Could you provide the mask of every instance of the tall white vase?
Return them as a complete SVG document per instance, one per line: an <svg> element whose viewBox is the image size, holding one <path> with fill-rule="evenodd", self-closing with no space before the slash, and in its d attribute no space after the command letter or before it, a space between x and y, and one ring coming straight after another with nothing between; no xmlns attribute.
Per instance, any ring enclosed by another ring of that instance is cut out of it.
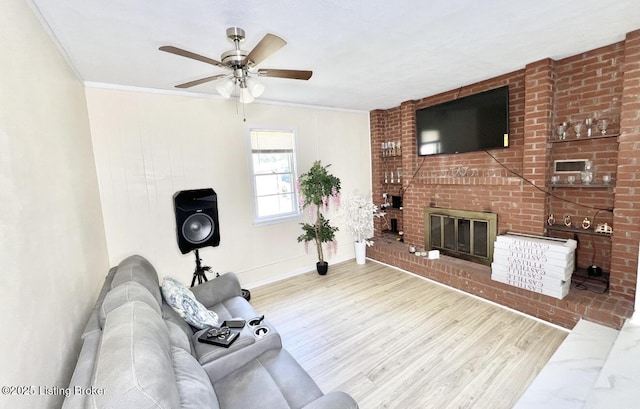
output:
<svg viewBox="0 0 640 409"><path fill-rule="evenodd" d="M363 240L362 242L354 242L356 261L357 264L365 264L366 254L366 244Z"/></svg>

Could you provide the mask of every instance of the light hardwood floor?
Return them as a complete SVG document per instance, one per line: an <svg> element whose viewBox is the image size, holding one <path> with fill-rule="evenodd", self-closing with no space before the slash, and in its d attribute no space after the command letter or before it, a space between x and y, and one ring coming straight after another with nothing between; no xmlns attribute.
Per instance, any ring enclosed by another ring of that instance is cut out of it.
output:
<svg viewBox="0 0 640 409"><path fill-rule="evenodd" d="M328 275L320 276L312 272L253 289L251 303L280 331L284 346L301 364L325 392L337 389L351 394L358 402L361 409L388 408L511 408L566 336L567 332L367 259L365 266L350 261L330 266Z"/></svg>

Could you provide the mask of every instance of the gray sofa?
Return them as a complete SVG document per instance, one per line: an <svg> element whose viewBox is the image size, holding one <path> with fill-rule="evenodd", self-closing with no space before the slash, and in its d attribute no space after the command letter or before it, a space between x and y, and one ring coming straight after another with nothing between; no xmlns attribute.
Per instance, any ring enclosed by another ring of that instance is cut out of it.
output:
<svg viewBox="0 0 640 409"><path fill-rule="evenodd" d="M348 395L338 391L324 394L294 358L282 347L280 335L266 319L255 327L246 325L235 342L227 348L201 343L197 339L205 330L196 331L163 301L156 271L148 261L140 256L130 256L109 271L82 337L82 348L70 384L70 395L64 400L63 409L93 408L134 409L158 408L239 409L356 409L358 404ZM227 273L192 289L198 301L217 313L221 321L233 318L242 318L249 321L259 315L241 295L241 289L235 274Z"/></svg>

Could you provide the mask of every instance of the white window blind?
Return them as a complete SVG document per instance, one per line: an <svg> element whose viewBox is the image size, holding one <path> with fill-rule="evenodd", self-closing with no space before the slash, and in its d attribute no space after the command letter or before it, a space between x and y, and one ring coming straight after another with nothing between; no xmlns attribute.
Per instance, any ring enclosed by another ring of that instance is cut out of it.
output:
<svg viewBox="0 0 640 409"><path fill-rule="evenodd" d="M296 175L296 163L295 134L289 130L277 130L251 129L250 133L252 182L254 191L254 222L258 224L285 219L299 215L299 210L295 185Z"/></svg>

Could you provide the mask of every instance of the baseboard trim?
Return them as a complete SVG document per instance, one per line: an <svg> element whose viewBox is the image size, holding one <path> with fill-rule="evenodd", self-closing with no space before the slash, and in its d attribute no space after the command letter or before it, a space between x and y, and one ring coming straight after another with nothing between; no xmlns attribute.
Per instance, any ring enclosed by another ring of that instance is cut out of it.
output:
<svg viewBox="0 0 640 409"><path fill-rule="evenodd" d="M315 264L295 270L270 277L267 279L261 280L248 284L245 288L252 289L276 282L299 275L317 270ZM352 256L347 256L345 257L331 259L330 264L336 264L341 263L345 261L352 260L356 259Z"/></svg>

